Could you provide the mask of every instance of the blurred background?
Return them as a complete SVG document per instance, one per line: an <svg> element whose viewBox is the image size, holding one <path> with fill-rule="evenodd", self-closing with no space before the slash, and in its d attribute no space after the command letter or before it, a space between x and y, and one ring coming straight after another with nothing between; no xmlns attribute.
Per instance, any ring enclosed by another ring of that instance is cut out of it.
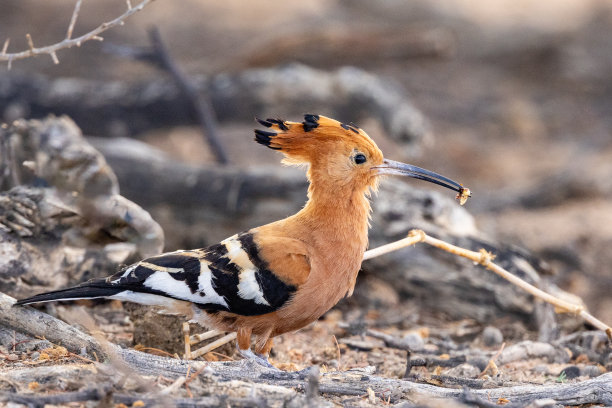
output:
<svg viewBox="0 0 612 408"><path fill-rule="evenodd" d="M349 0L271 1L157 0L118 27L105 32L103 42L94 41L58 53L59 66L45 56L13 62L11 71L0 65L0 83L8 84L9 78L36 79L44 91L3 94L0 109L3 121L68 113L89 137L133 137L165 152L175 160L197 166L214 165L215 159L193 118L178 116L156 126L132 126L130 116L103 130L93 117L75 115L75 108L39 100L60 100L89 80L100 86L88 88L92 115L100 116L94 102L112 87L145 84L149 81L172 84L171 75L141 54L152 46L147 31L155 25L175 63L194 80L222 84L251 70L284 67L296 63L328 73L350 65L375 76L405 98L423 118L422 126L410 137L395 139L377 116L353 112L353 105L331 109L305 93L301 104L299 90L290 104L257 103L238 106L221 106L211 93L219 120L218 131L233 166L277 165L280 157L252 143L253 116L278 117L299 122L303 113L317 113L355 122L375 139L389 158L411 162L463 182L475 194L467 206L479 229L496 241L522 246L550 263L560 286L581 296L602 320L612 322L612 200L612 7L607 0L566 0L544 1L512 0L379 1ZM30 33L37 47L63 39L75 2L71 0L44 2L28 0L2 0L0 7L0 41L11 37L9 51L27 50L26 33ZM125 12L125 0L84 1L74 33L79 35ZM166 249L206 244L175 230L172 218L159 209L152 213L167 233ZM147 201L135 195L130 198L150 210ZM323 84L311 82L313 92Z"/></svg>

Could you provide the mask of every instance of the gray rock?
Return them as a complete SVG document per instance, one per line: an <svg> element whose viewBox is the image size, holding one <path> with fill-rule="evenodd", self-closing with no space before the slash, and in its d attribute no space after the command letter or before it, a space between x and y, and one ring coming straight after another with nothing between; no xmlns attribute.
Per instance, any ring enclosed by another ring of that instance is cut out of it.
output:
<svg viewBox="0 0 612 408"><path fill-rule="evenodd" d="M482 339L484 344L489 347L500 345L503 341L503 335L501 331L497 328L492 326L487 326L482 333Z"/></svg>

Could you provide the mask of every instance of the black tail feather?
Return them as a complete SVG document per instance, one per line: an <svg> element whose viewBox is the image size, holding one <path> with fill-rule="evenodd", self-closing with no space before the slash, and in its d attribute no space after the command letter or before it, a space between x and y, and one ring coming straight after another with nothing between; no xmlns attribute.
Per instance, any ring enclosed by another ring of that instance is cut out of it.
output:
<svg viewBox="0 0 612 408"><path fill-rule="evenodd" d="M112 296L126 289L122 287L112 286L104 280L95 280L75 287L53 291L36 295L31 297L19 300L14 305L25 305L35 303L66 300L85 299L100 298Z"/></svg>

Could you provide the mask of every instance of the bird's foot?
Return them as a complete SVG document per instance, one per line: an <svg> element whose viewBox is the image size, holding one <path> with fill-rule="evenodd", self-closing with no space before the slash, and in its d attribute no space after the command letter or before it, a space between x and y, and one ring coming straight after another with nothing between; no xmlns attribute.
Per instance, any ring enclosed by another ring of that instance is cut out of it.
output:
<svg viewBox="0 0 612 408"><path fill-rule="evenodd" d="M281 371L275 367L269 362L268 357L262 354L255 353L250 349L242 350L244 349L237 348L238 352L242 355L242 357L250 361L252 361L260 365L269 369L272 369L276 371Z"/></svg>

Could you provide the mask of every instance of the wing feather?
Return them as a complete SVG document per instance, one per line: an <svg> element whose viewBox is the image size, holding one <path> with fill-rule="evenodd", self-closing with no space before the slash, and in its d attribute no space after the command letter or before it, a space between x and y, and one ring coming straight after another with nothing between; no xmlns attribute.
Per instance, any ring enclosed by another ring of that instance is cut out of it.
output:
<svg viewBox="0 0 612 408"><path fill-rule="evenodd" d="M247 316L266 314L282 308L292 297L298 287L308 277L308 261L304 249L291 240L276 239L264 244L257 243L255 230L233 236L215 245L202 249L172 252L151 257L124 268L111 277L87 282L73 288L22 300L20 304L67 299L107 297L140 303L165 305L170 298L191 302L205 311L224 311ZM271 266L283 268L276 272ZM275 248L260 248L273 244ZM271 257L270 261L265 257L266 252Z"/></svg>

